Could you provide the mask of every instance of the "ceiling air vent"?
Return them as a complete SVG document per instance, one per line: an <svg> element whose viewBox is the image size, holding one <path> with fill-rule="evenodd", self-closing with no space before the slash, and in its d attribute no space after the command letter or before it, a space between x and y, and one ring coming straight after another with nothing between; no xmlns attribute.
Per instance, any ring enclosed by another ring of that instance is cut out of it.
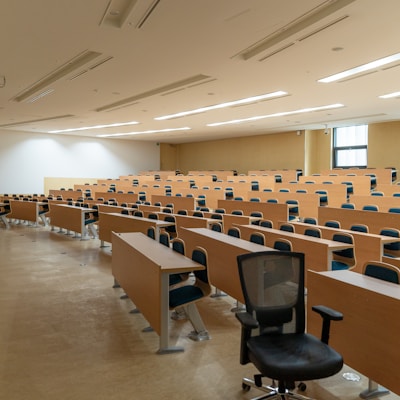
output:
<svg viewBox="0 0 400 400"><path fill-rule="evenodd" d="M30 98L30 97L35 95L62 78L74 72L83 66L101 55L101 53L96 52L87 50L67 62L52 72L48 74L15 96L12 100L16 102L21 102Z"/></svg>

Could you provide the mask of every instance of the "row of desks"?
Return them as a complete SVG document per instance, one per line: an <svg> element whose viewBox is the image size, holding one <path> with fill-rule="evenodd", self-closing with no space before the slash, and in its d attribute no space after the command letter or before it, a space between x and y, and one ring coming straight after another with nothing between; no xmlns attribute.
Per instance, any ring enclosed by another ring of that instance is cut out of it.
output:
<svg viewBox="0 0 400 400"><path fill-rule="evenodd" d="M306 224L295 223L297 233L284 232L252 225L244 225L240 227L244 239L238 239L212 231L205 226L200 228L181 228L178 235L186 242L187 254L196 246L204 247L208 253L210 282L216 287L241 302L243 298L238 277L236 257L240 254L271 249L273 238L290 237L296 251L306 251L307 268L316 271L307 271L308 304L324 304L342 311L345 316L344 321L332 328L331 344L344 355L345 363L395 392L400 394L400 381L396 366L400 355L394 333L398 331L396 316L400 307L400 297L399 288L350 271L326 271L330 261L330 255L337 243L325 238L319 241L318 247L313 248L315 240L299 234ZM116 214L104 213L104 217L119 222L107 228L111 235L108 239L113 245L112 271L114 276L160 337L159 353L183 350L170 345L168 326L169 322L168 297L169 274L195 270L203 267L150 239L141 233L110 233L114 230L120 230L121 222L128 220L139 224L146 219ZM68 220L56 220L64 217L67 209L81 216L87 209L57 204L53 206L52 224L65 225ZM266 232L267 246L261 246L247 241L248 235L255 230ZM320 320L314 320L314 314L309 312L308 330L318 336L320 331ZM160 229L165 221L147 219L147 223ZM356 240L358 235L381 240L380 235L369 235L353 233ZM20 214L17 219L38 220L27 215ZM20 202L31 203L32 209L40 206L39 202ZM135 228L142 232L147 230L147 225ZM331 233L330 227L321 230L327 235ZM331 213L328 219L334 219ZM71 231L76 228L70 225Z"/></svg>
<svg viewBox="0 0 400 400"><path fill-rule="evenodd" d="M307 330L317 336L321 335L321 322L309 309L315 304L323 304L343 312L344 320L331 328L330 344L342 354L346 364L397 393L400 393L400 375L397 368L400 351L397 345L397 336L393 333L398 331L398 324L396 316L400 310L400 292L398 286L371 278L349 271L316 271L308 270L308 317ZM114 276L160 337L159 353L165 353L181 350L169 344L168 274L193 270L202 267L191 265L189 259L180 255L139 233L114 234L113 233L113 255L112 268ZM189 251L196 246L204 247L208 254L208 269L210 281L222 290L243 303L243 298L239 283L236 258L238 254L272 249L243 240L231 237L203 228L183 229L183 238L187 244Z"/></svg>

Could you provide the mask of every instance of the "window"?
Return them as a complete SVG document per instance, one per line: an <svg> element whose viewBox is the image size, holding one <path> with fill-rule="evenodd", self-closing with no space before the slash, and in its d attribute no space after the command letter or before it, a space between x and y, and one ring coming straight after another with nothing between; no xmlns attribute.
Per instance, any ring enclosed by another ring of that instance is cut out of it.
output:
<svg viewBox="0 0 400 400"><path fill-rule="evenodd" d="M334 128L333 133L333 166L336 167L346 168L357 167L367 167L368 132L368 125L360 125L356 126L344 127L338 128Z"/></svg>

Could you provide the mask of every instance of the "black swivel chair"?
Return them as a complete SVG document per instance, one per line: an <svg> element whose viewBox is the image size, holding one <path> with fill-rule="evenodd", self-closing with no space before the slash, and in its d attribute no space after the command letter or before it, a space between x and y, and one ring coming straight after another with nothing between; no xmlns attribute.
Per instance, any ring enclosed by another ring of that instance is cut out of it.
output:
<svg viewBox="0 0 400 400"><path fill-rule="evenodd" d="M246 312L239 312L235 315L242 325L241 332L240 363L243 365L251 363L256 367L259 373L254 375L254 379L243 378L242 388L246 391L254 387L269 393L265 397L278 399L299 398L306 399L291 392L297 382L326 378L339 372L343 365L343 357L328 345L330 321L343 319L343 315L339 312L320 305L312 307L313 311L319 313L323 319L321 339L306 333L304 278L304 254L291 252L265 251L245 254L237 256L240 279L246 306ZM273 380L272 385L264 385L262 381L263 376ZM303 382L299 387L304 390L306 386Z"/></svg>

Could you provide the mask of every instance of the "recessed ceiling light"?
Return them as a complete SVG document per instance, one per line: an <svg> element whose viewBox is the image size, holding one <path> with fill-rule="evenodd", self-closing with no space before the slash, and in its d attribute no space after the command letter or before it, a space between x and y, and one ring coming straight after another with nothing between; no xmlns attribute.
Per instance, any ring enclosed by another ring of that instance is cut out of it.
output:
<svg viewBox="0 0 400 400"><path fill-rule="evenodd" d="M321 79L317 82L325 83L329 83L337 81L348 77L354 75L374 69L400 60L400 53L398 53L364 64L359 66Z"/></svg>
<svg viewBox="0 0 400 400"><path fill-rule="evenodd" d="M153 118L156 120L164 120L182 117L194 114L202 113L207 111L229 107L241 104L248 104L267 99L272 98L284 96L289 93L282 91L280 91L270 93L237 100L232 101L204 107L188 111L180 112L179 113Z"/></svg>
<svg viewBox="0 0 400 400"><path fill-rule="evenodd" d="M117 137L135 135L145 134L160 133L164 133L178 131L184 131L192 129L189 127L183 127L181 128L171 128L158 130L154 130L140 131L124 133L109 134L105 134L95 135L98 137Z"/></svg>
<svg viewBox="0 0 400 400"><path fill-rule="evenodd" d="M244 123L246 122L259 120L269 118L275 117L279 117L296 114L305 113L324 110L329 109L345 107L343 104L332 104L330 105L302 109L286 112L282 112L273 114L258 116L251 117L247 118L228 121L206 124L211 127L218 126L230 124Z"/></svg>
<svg viewBox="0 0 400 400"><path fill-rule="evenodd" d="M59 133L70 132L87 130L98 129L116 127L126 126L139 124L139 122L135 121L129 121L131 122L118 123L102 125L91 126L76 128L72 128L61 130L56 130L48 131L48 133Z"/></svg>
<svg viewBox="0 0 400 400"><path fill-rule="evenodd" d="M392 98L400 97L400 92L394 92L392 93L379 96L378 97L383 99L387 99Z"/></svg>

